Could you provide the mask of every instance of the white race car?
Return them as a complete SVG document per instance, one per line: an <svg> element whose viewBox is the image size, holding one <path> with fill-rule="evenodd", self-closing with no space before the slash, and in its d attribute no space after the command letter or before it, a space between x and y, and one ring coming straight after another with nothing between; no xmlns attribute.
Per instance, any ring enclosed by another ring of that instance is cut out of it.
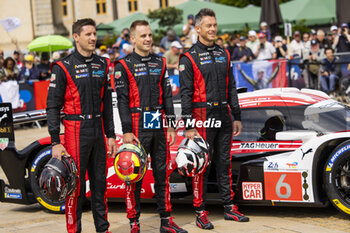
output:
<svg viewBox="0 0 350 233"><path fill-rule="evenodd" d="M317 206L326 206L330 202L343 213L350 215L350 112L349 108L332 99L322 92L308 89L283 88L281 89L267 89L239 94L239 100L242 112L243 132L237 137L233 138L231 150L233 179L233 185L236 191L235 199L241 204L258 205ZM29 204L37 202L49 210L55 212L64 212L64 202L52 202L43 195L38 186L38 179L43 167L51 156L50 138L39 139L21 151L15 150L12 123L12 115L8 107L0 107L0 118L6 113L8 117L0 122L1 129L0 136L0 164L8 178L9 184L0 179L0 200L6 202ZM192 179L181 176L177 171L175 160L178 146L183 138L183 128L179 128L177 143L171 147L170 185L173 199L179 198L183 201L192 199ZM126 185L116 176L113 165L113 159L108 159L107 194L109 201L115 200L124 201ZM154 199L154 182L152 170L150 166L143 180L141 199ZM208 192L214 194L209 197L219 200L215 170L215 164L213 164L208 181ZM121 129L116 106L115 109L115 121L116 129ZM117 146L122 144L120 132L117 132ZM175 106L177 114L181 113L178 102ZM15 122L20 120L18 115L14 115ZM91 195L87 184L87 198Z"/></svg>

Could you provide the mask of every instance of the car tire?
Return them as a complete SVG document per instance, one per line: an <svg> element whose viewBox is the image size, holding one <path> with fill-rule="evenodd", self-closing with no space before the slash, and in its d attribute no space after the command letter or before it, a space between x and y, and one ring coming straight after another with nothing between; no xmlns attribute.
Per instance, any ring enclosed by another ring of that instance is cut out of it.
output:
<svg viewBox="0 0 350 233"><path fill-rule="evenodd" d="M341 212L347 215L350 215L350 140L348 140L336 147L328 158L324 168L324 179L325 191L331 203Z"/></svg>
<svg viewBox="0 0 350 233"><path fill-rule="evenodd" d="M34 159L30 168L30 179L31 187L35 197L39 204L45 208L48 211L52 213L64 213L65 211L65 200L58 202L52 201L45 197L45 196L42 192L39 186L39 178L42 171L45 165L49 160L52 156L52 147L50 146L39 151L37 155Z"/></svg>

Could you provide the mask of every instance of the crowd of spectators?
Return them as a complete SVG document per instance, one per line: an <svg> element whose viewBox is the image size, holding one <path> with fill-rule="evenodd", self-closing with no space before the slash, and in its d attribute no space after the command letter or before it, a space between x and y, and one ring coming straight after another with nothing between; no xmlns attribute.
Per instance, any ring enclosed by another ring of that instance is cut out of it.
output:
<svg viewBox="0 0 350 233"><path fill-rule="evenodd" d="M348 24L344 23L338 27L334 25L330 27L329 31L311 29L309 33L301 33L295 30L289 44L286 39L280 35L272 35L266 22L261 22L259 31L250 30L247 34L236 34L224 37L218 37L216 41L217 45L228 50L230 54L231 61L236 62L250 62L258 60L283 59L299 59L303 65L302 74L307 88L321 89L329 94L333 94L338 81L341 75L337 57L334 53L343 53L350 52L350 32ZM16 45L16 49L11 56L4 57L4 52L0 49L0 84L9 81L15 81L18 83L30 82L50 79L50 63L67 55L69 52L39 53L32 53L22 54L16 41L12 41ZM179 55L189 49L196 41L198 36L195 28L193 15L188 15L187 19L187 23L183 25L181 38L179 37L173 29L169 29L166 34L160 41L159 45L154 45L152 52L165 56L167 63L168 70L177 70L179 61ZM123 58L133 52L133 46L130 39L130 32L128 28L124 28L114 44L109 48L105 45L101 45L97 50L98 55L111 59L110 73L113 72L114 61Z"/></svg>

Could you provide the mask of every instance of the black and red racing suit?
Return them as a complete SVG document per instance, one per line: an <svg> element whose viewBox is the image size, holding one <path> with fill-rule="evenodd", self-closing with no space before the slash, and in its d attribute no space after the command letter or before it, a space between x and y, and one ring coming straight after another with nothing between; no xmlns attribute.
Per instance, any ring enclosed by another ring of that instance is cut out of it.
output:
<svg viewBox="0 0 350 233"><path fill-rule="evenodd" d="M115 138L111 94L108 89L107 78L109 60L105 58L95 55L88 57L84 57L76 51L74 53L53 64L52 71L47 100L47 115L48 127L51 138L52 144L59 144L60 140L59 136L60 130L60 110L63 108L65 115L63 122L65 131L64 137L66 150L74 159L77 165L80 179L74 192L67 198L65 207L67 228L68 233L81 232L82 202L85 196L86 190L85 174L87 170L90 184L92 208L96 231L101 232L108 230L109 224L107 220L106 177L107 168L106 167L106 150L105 135L109 138Z"/></svg>
<svg viewBox="0 0 350 233"><path fill-rule="evenodd" d="M166 127L163 127L163 120L167 119L171 121L175 119L173 105L171 88L169 80L165 75L166 69L166 63L164 58L153 54L145 57L139 55L135 52L118 61L115 67L116 89L118 102L118 106L122 127L123 133L132 133L138 138L148 154L149 153L151 157L151 165L155 182L155 195L157 202L157 209L161 217L166 217L170 216L171 208L170 198L169 173L170 152L167 140ZM127 216L131 222L138 219L140 215L140 195L142 184L142 180L127 186L126 195ZM147 120L147 116L158 112L162 115L153 122Z"/></svg>
<svg viewBox="0 0 350 233"><path fill-rule="evenodd" d="M187 52L181 55L179 66L180 76L180 89L181 95L182 117L185 121L186 125L186 129L196 128L199 133L210 145L210 160L214 162L216 166L217 181L220 194L224 205L232 204L234 195L232 188L232 178L230 149L232 141L233 129L233 116L235 120L241 120L237 94L230 59L229 52L216 45L209 47L198 41ZM205 209L208 176L210 169L209 165L205 172L194 177L193 182L194 206L197 212ZM196 124L192 124L189 122L206 121L211 121L208 128L202 127L198 128Z"/></svg>

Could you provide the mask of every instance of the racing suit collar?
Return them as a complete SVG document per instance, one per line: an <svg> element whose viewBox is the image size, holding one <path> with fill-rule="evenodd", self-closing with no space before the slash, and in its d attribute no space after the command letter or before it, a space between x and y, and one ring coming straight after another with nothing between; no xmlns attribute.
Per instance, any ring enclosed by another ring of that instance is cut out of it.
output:
<svg viewBox="0 0 350 233"><path fill-rule="evenodd" d="M213 46L209 46L211 47L205 45L198 40L197 39L197 44L201 49L209 51L213 51L215 48L215 42Z"/></svg>
<svg viewBox="0 0 350 233"><path fill-rule="evenodd" d="M151 60L151 56L150 54L147 56L142 56L138 54L134 51L131 55L138 60L142 62L146 62Z"/></svg>
<svg viewBox="0 0 350 233"><path fill-rule="evenodd" d="M82 55L76 50L75 51L73 54L78 60L85 63L89 63L92 62L93 58L93 55L89 57L85 57Z"/></svg>

